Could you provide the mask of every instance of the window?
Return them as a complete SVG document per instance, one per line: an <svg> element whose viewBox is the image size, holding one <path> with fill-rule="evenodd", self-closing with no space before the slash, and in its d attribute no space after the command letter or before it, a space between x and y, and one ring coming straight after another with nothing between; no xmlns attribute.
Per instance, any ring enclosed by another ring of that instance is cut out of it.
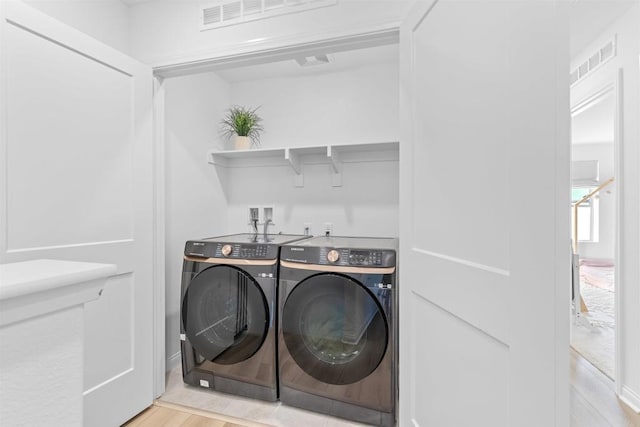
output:
<svg viewBox="0 0 640 427"><path fill-rule="evenodd" d="M578 242L599 242L599 221L598 196L596 195L579 205L577 214L578 220ZM593 191L596 187L572 187L572 206L586 195Z"/></svg>

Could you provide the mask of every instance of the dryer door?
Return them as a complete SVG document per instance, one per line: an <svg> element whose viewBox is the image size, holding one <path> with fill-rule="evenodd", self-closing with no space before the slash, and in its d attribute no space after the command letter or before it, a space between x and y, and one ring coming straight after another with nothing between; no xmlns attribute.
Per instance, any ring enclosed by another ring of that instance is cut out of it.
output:
<svg viewBox="0 0 640 427"><path fill-rule="evenodd" d="M376 369L386 352L389 336L389 327L378 300L364 285L349 277L333 273L323 273L308 278L300 282L291 292L284 305L282 313L282 332L287 349L299 367L314 378L325 383L341 385L354 383L366 377Z"/></svg>
<svg viewBox="0 0 640 427"><path fill-rule="evenodd" d="M183 329L193 348L204 358L219 364L233 364L248 359L260 348L267 334L269 322L269 311L266 298L255 279L243 270L232 266L217 265L208 268L196 275L187 288L182 301L182 317Z"/></svg>

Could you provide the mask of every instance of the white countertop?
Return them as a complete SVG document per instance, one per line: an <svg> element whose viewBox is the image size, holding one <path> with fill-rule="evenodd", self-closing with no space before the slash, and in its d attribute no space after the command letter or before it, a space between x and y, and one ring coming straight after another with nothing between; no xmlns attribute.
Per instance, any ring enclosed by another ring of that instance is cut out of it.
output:
<svg viewBox="0 0 640 427"><path fill-rule="evenodd" d="M49 312L69 306L81 304L98 298L107 278L115 274L117 270L116 265L107 264L41 259L0 265L0 304L1 312L0 325L9 323Z"/></svg>

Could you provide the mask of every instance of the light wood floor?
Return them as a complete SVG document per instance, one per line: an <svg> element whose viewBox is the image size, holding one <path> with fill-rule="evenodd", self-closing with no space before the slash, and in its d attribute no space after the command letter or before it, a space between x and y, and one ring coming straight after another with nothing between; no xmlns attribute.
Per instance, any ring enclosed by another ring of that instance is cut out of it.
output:
<svg viewBox="0 0 640 427"><path fill-rule="evenodd" d="M575 351L570 350L570 393L571 427L640 427L640 414L635 413L617 399L614 389L614 383ZM151 407L128 422L125 426L130 427L154 427L158 426L187 427L264 427L268 425L204 411L188 407L158 401Z"/></svg>
<svg viewBox="0 0 640 427"><path fill-rule="evenodd" d="M156 401L153 405L123 425L126 427L269 427L268 425L249 421L242 420L224 415L203 411L193 408Z"/></svg>
<svg viewBox="0 0 640 427"><path fill-rule="evenodd" d="M614 383L575 351L571 348L570 355L571 360L570 373L570 391L571 427L640 427L640 415L634 412L619 400L615 394L615 388Z"/></svg>

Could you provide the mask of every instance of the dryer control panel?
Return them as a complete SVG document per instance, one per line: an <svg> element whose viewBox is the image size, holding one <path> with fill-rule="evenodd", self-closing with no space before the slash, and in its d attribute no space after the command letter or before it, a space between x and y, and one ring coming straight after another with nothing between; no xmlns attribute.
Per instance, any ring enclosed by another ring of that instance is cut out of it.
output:
<svg viewBox="0 0 640 427"><path fill-rule="evenodd" d="M380 267L394 267L396 264L396 251L385 249L365 249L343 248L324 247L284 246L281 251L281 260L292 262L309 264L324 265Z"/></svg>
<svg viewBox="0 0 640 427"><path fill-rule="evenodd" d="M278 246L267 244L234 243L216 242L188 241L185 246L185 256L190 256L208 258L252 259L277 259L278 255Z"/></svg>

